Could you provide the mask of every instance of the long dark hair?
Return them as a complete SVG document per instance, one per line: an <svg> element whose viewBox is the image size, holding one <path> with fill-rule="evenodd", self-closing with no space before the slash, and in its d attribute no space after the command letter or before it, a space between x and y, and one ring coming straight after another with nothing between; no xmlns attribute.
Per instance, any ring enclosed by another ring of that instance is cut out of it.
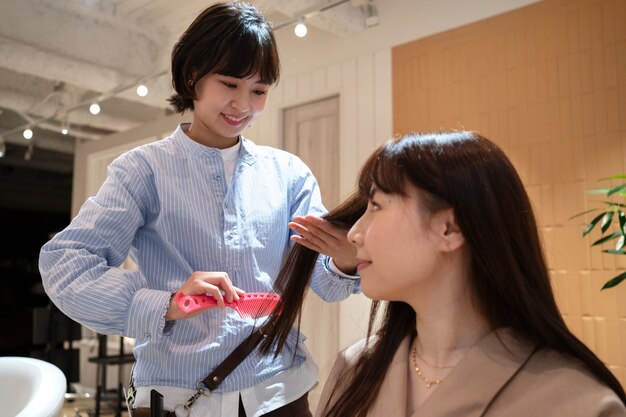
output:
<svg viewBox="0 0 626 417"><path fill-rule="evenodd" d="M474 303L493 328L510 327L543 348L550 348L579 359L626 404L626 394L615 377L595 354L569 331L558 309L552 290L536 222L528 196L514 167L500 148L486 138L471 132L446 132L442 133L409 134L380 146L370 158L360 175L359 188L361 196L368 196L373 182L383 192L404 195L407 182L419 189L428 210L434 212L442 208L452 208L469 249L471 260L470 286ZM327 417L364 416L376 397L389 365L402 340L415 333L415 311L403 302L388 302L375 338L366 348L353 366L341 376L339 389L335 391L324 413ZM368 334L372 333L373 318L372 314ZM301 281L303 276L294 276L292 281ZM372 312L376 311L378 303L373 303Z"/></svg>
<svg viewBox="0 0 626 417"><path fill-rule="evenodd" d="M237 78L247 78L259 72L262 83L273 84L278 81L280 70L279 58L276 44L270 24L254 6L243 2L234 1L214 4L203 11L192 23L174 46L171 57L172 84L176 93L168 99L175 111L180 113L194 109L193 101L196 97L195 84L208 73L216 73Z"/></svg>
<svg viewBox="0 0 626 417"><path fill-rule="evenodd" d="M281 294L281 300L265 324L263 330L267 336L260 345L260 349L263 354L271 354L278 355L282 350L295 323L298 333L300 328L302 308L306 295L311 275L318 257L319 253L300 245L295 245L289 254L274 284L274 291ZM339 205L322 217L326 220L336 226L343 228L347 231L361 216L365 212L368 201L367 196L359 192L355 192ZM373 160L371 157L365 164L363 170L372 164ZM297 349L297 341L294 350L294 356Z"/></svg>

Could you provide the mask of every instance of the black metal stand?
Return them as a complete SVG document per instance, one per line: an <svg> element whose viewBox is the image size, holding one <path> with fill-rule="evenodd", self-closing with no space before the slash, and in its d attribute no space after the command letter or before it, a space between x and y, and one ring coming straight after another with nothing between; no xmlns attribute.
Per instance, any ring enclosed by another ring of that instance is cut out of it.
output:
<svg viewBox="0 0 626 417"><path fill-rule="evenodd" d="M118 366L118 386L115 395L115 417L121 417L122 410L126 408L122 406L124 400L123 396L122 365L132 363L136 360L132 354L125 354L124 349L124 338L120 336L120 343L117 355L107 355L107 336L98 334L98 356L87 360L97 365L97 381L96 392L95 417L100 417L101 409L101 404L107 393L106 386L107 366Z"/></svg>

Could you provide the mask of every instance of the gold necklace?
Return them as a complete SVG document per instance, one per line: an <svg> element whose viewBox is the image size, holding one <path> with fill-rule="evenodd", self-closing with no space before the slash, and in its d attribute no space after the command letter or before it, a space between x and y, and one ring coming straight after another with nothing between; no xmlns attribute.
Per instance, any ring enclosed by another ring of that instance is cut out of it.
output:
<svg viewBox="0 0 626 417"><path fill-rule="evenodd" d="M413 355L412 355L414 367L417 374L419 378L423 380L426 384L427 388L429 388L434 385L439 385L443 381L443 377L442 379L436 379L432 380L426 377L422 372L420 368L417 363L417 356L416 343L414 343L412 351Z"/></svg>
<svg viewBox="0 0 626 417"><path fill-rule="evenodd" d="M431 364L424 359L417 351L416 348L416 344L414 344L413 349L414 355L417 355L418 358L427 365L432 368L445 369L449 369L454 368L454 365L449 366L445 365L441 365L441 366Z"/></svg>

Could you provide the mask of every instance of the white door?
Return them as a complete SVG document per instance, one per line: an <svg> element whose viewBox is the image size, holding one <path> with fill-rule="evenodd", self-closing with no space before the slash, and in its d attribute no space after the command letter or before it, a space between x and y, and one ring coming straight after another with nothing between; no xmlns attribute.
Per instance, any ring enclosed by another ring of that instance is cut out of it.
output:
<svg viewBox="0 0 626 417"><path fill-rule="evenodd" d="M330 209L336 206L339 202L339 97L321 100L290 108L284 111L283 135L284 149L299 156L310 168L319 182L325 206ZM310 393L309 400L313 411L317 406L322 388L326 380L334 359L339 349L339 303L324 303L316 294L309 290L303 309L302 320L302 330L307 337L306 345L320 368L320 385Z"/></svg>

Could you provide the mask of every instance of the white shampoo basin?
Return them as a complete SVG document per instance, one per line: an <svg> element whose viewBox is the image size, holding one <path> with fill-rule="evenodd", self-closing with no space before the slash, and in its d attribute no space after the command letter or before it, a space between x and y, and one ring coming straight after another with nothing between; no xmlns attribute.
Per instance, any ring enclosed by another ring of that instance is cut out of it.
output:
<svg viewBox="0 0 626 417"><path fill-rule="evenodd" d="M41 360L25 357L0 357L0 417L56 417L60 416L66 390L66 379L62 371L54 365Z"/></svg>

